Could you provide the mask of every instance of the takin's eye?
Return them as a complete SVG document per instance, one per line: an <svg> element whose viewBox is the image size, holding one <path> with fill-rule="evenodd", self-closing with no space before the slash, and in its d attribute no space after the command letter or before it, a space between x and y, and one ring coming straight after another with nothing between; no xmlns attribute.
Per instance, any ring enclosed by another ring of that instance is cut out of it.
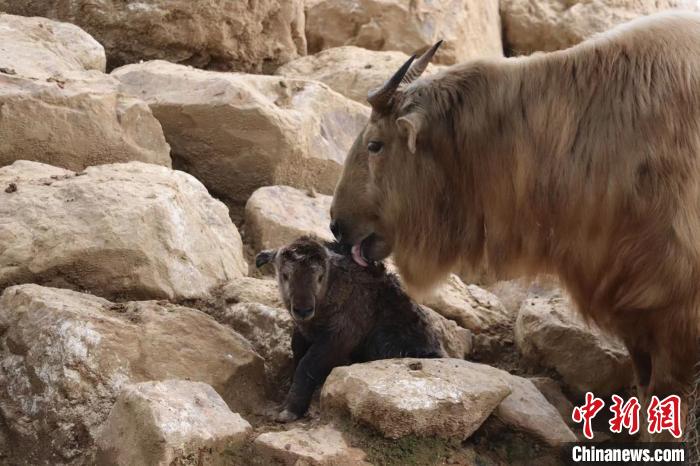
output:
<svg viewBox="0 0 700 466"><path fill-rule="evenodd" d="M324 274L322 273L318 275L317 280L319 284L321 284L324 277Z"/></svg>
<svg viewBox="0 0 700 466"><path fill-rule="evenodd" d="M283 282L284 281L288 281L289 279L289 274L287 272L283 272L282 275Z"/></svg>
<svg viewBox="0 0 700 466"><path fill-rule="evenodd" d="M377 154L381 151L383 147L383 143L379 141L370 141L367 147L369 152L373 154Z"/></svg>

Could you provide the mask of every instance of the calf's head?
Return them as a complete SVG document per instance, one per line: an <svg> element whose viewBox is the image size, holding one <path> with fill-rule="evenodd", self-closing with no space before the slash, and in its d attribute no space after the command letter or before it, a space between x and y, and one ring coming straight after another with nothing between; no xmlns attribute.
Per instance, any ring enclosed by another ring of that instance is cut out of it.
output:
<svg viewBox="0 0 700 466"><path fill-rule="evenodd" d="M294 319L298 321L308 321L314 317L317 305L323 300L327 288L329 263L329 254L325 246L315 239L308 237L302 237L288 245L278 249L262 251L256 257L256 266L260 267L268 263L272 263L275 269L278 286L282 300Z"/></svg>
<svg viewBox="0 0 700 466"><path fill-rule="evenodd" d="M425 192L435 192L435 184L439 182L432 167L434 149L428 136L435 138L435 131L428 127L427 108L430 104L424 82L411 83L423 73L442 42L438 42L418 59L411 58L380 88L370 93L368 100L372 107L371 119L356 140L346 159L342 175L336 188L331 208L331 230L340 242L352 246L352 256L358 264L366 266L368 262L382 260L393 251L412 249L411 243L428 242L426 238L418 238L409 226L416 223L416 218L433 209L434 205L427 205L427 200L421 198ZM400 259L396 257L400 269Z"/></svg>

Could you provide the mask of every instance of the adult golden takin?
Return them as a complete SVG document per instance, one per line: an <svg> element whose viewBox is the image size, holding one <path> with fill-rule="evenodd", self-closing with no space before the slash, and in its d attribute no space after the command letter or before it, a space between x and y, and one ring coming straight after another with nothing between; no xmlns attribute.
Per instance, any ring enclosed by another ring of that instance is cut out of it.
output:
<svg viewBox="0 0 700 466"><path fill-rule="evenodd" d="M486 267L500 277L526 274L557 273L584 315L621 337L634 360L642 400L686 392L692 384L694 363L698 360L700 289L700 14L673 12L636 20L567 50L510 59L481 60L454 66L429 77L419 78L439 44L416 60L409 60L383 87L370 94L371 118L348 155L331 207L331 229L340 241L352 246L353 256L360 265L392 254L408 288L420 292L436 284L458 266Z"/></svg>

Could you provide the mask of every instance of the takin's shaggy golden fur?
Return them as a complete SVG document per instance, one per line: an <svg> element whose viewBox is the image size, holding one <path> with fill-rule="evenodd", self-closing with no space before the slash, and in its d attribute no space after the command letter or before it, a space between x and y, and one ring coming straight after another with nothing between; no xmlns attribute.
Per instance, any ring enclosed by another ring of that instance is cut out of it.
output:
<svg viewBox="0 0 700 466"><path fill-rule="evenodd" d="M700 295L700 14L668 13L634 21L567 50L521 58L480 61L454 66L436 75L416 80L439 43L411 66L411 60L382 88L370 95L372 117L348 155L331 209L333 233L344 243L353 245L353 255L359 263L381 259L392 253L408 288L419 291L431 287L459 265L487 266L498 275L554 273L560 277L584 315L621 337L633 357L642 398L682 392L691 384L693 363L697 360Z"/></svg>

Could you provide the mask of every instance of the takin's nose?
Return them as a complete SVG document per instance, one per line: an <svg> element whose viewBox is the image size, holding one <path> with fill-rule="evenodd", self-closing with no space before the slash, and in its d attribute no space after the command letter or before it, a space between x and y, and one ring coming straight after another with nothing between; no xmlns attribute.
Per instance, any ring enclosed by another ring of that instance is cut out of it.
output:
<svg viewBox="0 0 700 466"><path fill-rule="evenodd" d="M314 308L300 308L294 307L292 312L301 320L307 320L313 317L314 312Z"/></svg>

